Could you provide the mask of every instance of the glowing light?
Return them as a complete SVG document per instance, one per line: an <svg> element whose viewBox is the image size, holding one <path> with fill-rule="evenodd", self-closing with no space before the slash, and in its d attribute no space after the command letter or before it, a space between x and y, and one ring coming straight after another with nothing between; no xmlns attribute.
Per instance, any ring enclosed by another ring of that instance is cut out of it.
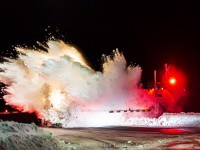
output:
<svg viewBox="0 0 200 150"><path fill-rule="evenodd" d="M172 76L169 80L170 85L175 85L176 83L176 79L173 77Z"/></svg>
<svg viewBox="0 0 200 150"><path fill-rule="evenodd" d="M59 110L61 106L61 101L63 100L64 96L64 94L63 96L59 90L56 90L52 92L49 99L50 99L52 105L55 109Z"/></svg>
<svg viewBox="0 0 200 150"><path fill-rule="evenodd" d="M144 107L143 105L142 110L149 110L149 108L145 106Z"/></svg>

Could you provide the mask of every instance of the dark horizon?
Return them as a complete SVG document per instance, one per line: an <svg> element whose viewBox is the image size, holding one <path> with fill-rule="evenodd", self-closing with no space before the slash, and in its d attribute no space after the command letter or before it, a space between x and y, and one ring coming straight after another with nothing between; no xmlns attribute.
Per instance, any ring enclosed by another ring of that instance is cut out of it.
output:
<svg viewBox="0 0 200 150"><path fill-rule="evenodd" d="M189 111L200 112L200 101L198 93L200 89L200 80L199 76L200 70L198 67L200 63L198 52L200 48L200 12L198 3L192 2L187 3L176 1L172 3L166 1L158 2L150 2L108 1L72 0L66 1L62 0L58 1L50 0L38 1L32 0L28 1L22 0L17 1L1 1L0 8L1 23L0 26L0 54L1 58L11 56L15 57L15 52L13 52L13 46L24 45L31 47L38 41L42 43L46 41L50 33L54 36L78 47L90 65L95 70L101 70L102 60L101 61L102 54L110 55L114 49L118 48L125 56L128 65L132 64L141 66L143 71L141 81L144 85L149 81L153 81L153 70L162 71L165 63L173 65L185 73L188 79L189 99L184 108L185 111Z"/></svg>

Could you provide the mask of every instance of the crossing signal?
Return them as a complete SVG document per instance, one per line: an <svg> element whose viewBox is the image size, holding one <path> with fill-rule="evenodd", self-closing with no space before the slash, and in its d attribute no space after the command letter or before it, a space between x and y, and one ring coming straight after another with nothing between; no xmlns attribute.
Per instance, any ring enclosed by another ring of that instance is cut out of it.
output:
<svg viewBox="0 0 200 150"><path fill-rule="evenodd" d="M169 79L169 84L173 86L174 85L176 84L176 78L172 77L170 78Z"/></svg>

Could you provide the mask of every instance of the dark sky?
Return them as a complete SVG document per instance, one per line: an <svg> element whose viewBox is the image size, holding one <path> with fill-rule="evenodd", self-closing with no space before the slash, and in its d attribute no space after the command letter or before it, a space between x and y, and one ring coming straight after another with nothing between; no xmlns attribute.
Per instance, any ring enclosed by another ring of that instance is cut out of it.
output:
<svg viewBox="0 0 200 150"><path fill-rule="evenodd" d="M113 49L117 48L124 53L128 63L138 64L143 68L142 82L146 82L153 79L153 70L163 69L164 63L173 64L184 72L188 78L188 87L190 91L191 98L185 110L192 111L200 111L200 100L198 93L200 90L200 80L199 76L200 72L199 66L200 66L199 52L200 48L200 11L198 3L189 1L185 3L181 1L153 1L149 2L139 1L138 2L127 0L120 1L102 0L14 0L1 0L0 5L0 56L6 56L11 55L12 46L20 45L24 44L30 46L37 43L36 41L44 42L49 32L55 36L63 39L67 42L74 44L80 49L92 67L97 70L101 70L101 58L102 54L111 54ZM48 28L48 32L44 31Z"/></svg>

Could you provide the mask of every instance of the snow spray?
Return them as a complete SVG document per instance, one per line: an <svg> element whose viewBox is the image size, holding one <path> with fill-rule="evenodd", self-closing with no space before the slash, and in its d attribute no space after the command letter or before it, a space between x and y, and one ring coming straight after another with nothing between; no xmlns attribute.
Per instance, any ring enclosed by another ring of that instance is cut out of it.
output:
<svg viewBox="0 0 200 150"><path fill-rule="evenodd" d="M141 67L137 66L127 65L124 55L117 49L109 56L103 55L102 71L96 71L91 68L84 59L82 55L75 47L60 40L49 40L43 48L46 50L36 49L32 49L21 47L15 47L19 57L15 59L5 58L4 62L0 64L1 71L0 76L3 83L7 85L5 91L9 93L4 96L4 100L11 106L16 108L21 111L38 113L38 117L47 119L53 123L61 123L66 125L64 126L74 126L75 124L79 124L79 126L89 126L106 125L113 116L109 117L109 110L132 110L154 107L158 104L155 99L149 95L147 91L138 87L140 80L142 71ZM122 121L122 117L124 120L132 115L121 115L119 112L120 119L114 121Z"/></svg>

